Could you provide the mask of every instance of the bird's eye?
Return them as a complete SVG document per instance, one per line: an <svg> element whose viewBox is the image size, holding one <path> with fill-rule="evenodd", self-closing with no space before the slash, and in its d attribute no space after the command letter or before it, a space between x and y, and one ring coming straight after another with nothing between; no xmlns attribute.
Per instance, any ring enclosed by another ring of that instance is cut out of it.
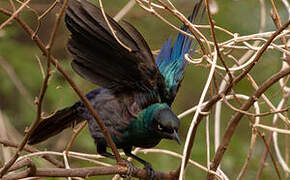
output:
<svg viewBox="0 0 290 180"><path fill-rule="evenodd" d="M163 132L169 133L173 133L174 130L170 128L165 127L160 124L158 124L157 127L158 131Z"/></svg>
<svg viewBox="0 0 290 180"><path fill-rule="evenodd" d="M159 123L157 127L160 132L161 130L162 132L163 128Z"/></svg>

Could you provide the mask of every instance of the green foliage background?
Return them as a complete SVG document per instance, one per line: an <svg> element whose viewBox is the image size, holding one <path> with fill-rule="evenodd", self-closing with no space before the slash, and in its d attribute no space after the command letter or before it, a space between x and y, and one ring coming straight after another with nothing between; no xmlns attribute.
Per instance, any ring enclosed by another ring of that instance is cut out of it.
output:
<svg viewBox="0 0 290 180"><path fill-rule="evenodd" d="M29 92L32 97L38 96L43 79L36 56L40 58L43 65L46 61L38 48L17 24L13 22L0 31L0 56L4 59L13 67L15 72ZM217 26L224 27L230 31L245 35L258 32L260 21L260 7L258 1L248 0L238 1L229 0L225 1L217 1L220 10L213 17ZM25 99L17 90L4 69L0 65L0 110L7 115L11 124L22 134L25 128L31 124L35 118L36 108L29 105ZM152 50L159 49L165 41L171 36L175 37L177 33L167 25L136 6L126 15L125 19L130 22L142 33ZM224 170L231 179L238 174L248 153L251 131L248 119L244 118L241 122L228 148L222 164ZM173 107L174 111L178 114L198 103L208 72L204 67L188 65L185 79ZM44 103L44 112L48 115L56 110L72 104L79 99L59 72L55 72L50 82ZM96 86L82 79L72 71L70 64L71 58L66 51L66 44L69 34L62 22L52 52L83 91L87 92ZM270 50L262 57L261 62L253 69L252 74L259 84L265 80L280 69L281 54ZM167 171L178 168L180 160L166 155L148 154L140 156L152 163L154 169L161 171ZM205 123L201 122L191 158L202 164L206 164ZM57 150L62 151L71 136L73 130L69 129L57 136L37 146L40 149ZM96 153L95 146L86 128L78 137L71 150L88 153ZM244 179L254 179L258 168L261 155L265 147L259 137L255 151L246 175ZM47 44L54 22L56 10L54 10L42 20L39 36ZM115 15L128 1L107 0L103 3L108 14ZM193 0L174 1L178 9L186 15L189 15L193 7ZM172 141L163 140L157 147L171 150L182 154L183 144L179 145ZM36 15L26 9L20 15L34 30L37 26ZM187 172L187 179L204 179L206 173L190 165ZM267 159L268 164L263 171L262 179L277 179L271 160ZM180 132L181 140L183 143L192 117L192 114L181 120L181 127ZM39 14L43 13L45 8L54 1L35 1L31 2L31 7L35 8ZM244 80L235 87L236 92L251 94L253 90L247 81ZM269 15L271 5L266 1L267 15L266 31L272 31L276 29ZM233 113L229 108L223 107L222 126L224 127ZM83 161L71 160L71 167L84 167L93 165ZM179 26L182 24L168 13L162 12L163 17L169 18L171 22ZM286 19L286 10L277 2L283 23ZM217 32L219 42L231 38L223 33ZM278 86L274 85L266 94L270 96L278 90ZM8 0L0 0L0 7L8 8ZM0 24L8 18L0 14ZM273 96L273 102L277 104L280 96ZM271 122L271 116L263 118L267 122ZM101 177L89 179L109 179L109 177ZM43 160L35 159L39 164L43 164ZM206 16L201 24L207 24ZM214 124L211 120L211 130ZM242 50L235 53L244 53ZM0 165L4 164L0 160Z"/></svg>

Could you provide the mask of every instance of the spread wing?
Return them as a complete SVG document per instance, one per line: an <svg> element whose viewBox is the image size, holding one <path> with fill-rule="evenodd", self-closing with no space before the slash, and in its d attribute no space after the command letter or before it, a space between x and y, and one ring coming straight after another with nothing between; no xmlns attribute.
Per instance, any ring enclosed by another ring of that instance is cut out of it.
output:
<svg viewBox="0 0 290 180"><path fill-rule="evenodd" d="M190 52L190 49L192 45L192 40L188 37L180 33L179 33L172 48L171 46L172 38L165 42L162 47L156 59L156 63L158 66L160 72L164 78L166 86L167 96L164 97L163 102L165 102L169 105L171 105L176 95L184 76L185 69L187 64L187 62L184 57L185 54ZM191 22L195 23L200 8L202 4L202 1L199 1L194 7L192 14L188 18ZM187 27L184 26L180 29L187 31ZM203 10L201 17L202 17L204 12Z"/></svg>
<svg viewBox="0 0 290 180"><path fill-rule="evenodd" d="M136 29L128 23L125 23L128 32L123 29L118 23L113 20L110 16L106 15L107 19L114 30L119 40L132 50L130 52L118 42L113 35L106 22L100 9L85 0L79 1L75 0L71 0L66 11L65 21L67 26L71 33L71 37L68 43L68 49L74 59L72 62L72 66L75 71L84 78L100 86L113 90L114 93L121 93L135 91L143 93L147 93L158 92L154 94L159 95L159 91L164 87L164 82L152 55L150 49L144 39Z"/></svg>

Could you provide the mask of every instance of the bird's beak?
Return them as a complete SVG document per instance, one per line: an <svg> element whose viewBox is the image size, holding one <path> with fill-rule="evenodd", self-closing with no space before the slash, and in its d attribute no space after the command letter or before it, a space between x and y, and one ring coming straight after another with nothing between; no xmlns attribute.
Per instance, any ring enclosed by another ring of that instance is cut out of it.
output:
<svg viewBox="0 0 290 180"><path fill-rule="evenodd" d="M176 131L174 129L173 135L173 139L177 141L178 144L181 144L180 139Z"/></svg>

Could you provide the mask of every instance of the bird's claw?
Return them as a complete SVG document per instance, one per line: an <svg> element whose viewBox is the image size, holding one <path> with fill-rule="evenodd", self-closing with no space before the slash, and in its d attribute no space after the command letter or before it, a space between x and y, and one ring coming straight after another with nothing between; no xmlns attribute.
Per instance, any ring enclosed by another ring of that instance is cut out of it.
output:
<svg viewBox="0 0 290 180"><path fill-rule="evenodd" d="M129 161L125 159L123 159L123 163L128 167L128 170L126 174L119 175L123 178L128 178L126 179L130 180L132 175L135 170L135 168L132 163L132 162Z"/></svg>
<svg viewBox="0 0 290 180"><path fill-rule="evenodd" d="M156 179L156 174L150 163L147 162L144 167L144 168L147 172L147 176L148 178L146 179L150 180L148 179L152 180L156 180L157 178Z"/></svg>

